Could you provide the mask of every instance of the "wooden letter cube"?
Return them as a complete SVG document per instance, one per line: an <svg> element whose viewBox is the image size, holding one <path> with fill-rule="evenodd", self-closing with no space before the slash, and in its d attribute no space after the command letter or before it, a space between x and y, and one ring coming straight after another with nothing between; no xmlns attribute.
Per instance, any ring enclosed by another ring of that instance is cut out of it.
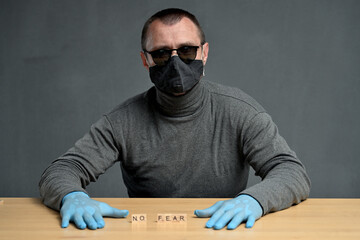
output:
<svg viewBox="0 0 360 240"><path fill-rule="evenodd" d="M157 217L157 222L160 223L169 223L182 222L186 222L187 220L187 214L158 214Z"/></svg>
<svg viewBox="0 0 360 240"><path fill-rule="evenodd" d="M147 215L145 214L132 214L131 220L132 218L132 223L146 222L147 220Z"/></svg>

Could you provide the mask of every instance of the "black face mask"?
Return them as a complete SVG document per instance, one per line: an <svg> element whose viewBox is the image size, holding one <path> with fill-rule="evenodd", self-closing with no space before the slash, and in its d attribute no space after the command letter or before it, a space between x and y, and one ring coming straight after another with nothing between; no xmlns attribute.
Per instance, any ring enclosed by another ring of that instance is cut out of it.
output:
<svg viewBox="0 0 360 240"><path fill-rule="evenodd" d="M173 56L166 65L162 66L154 66L149 68L150 72L150 76L151 80L159 90L170 94L177 93L182 93L186 92L194 87L199 81L203 73L203 64L202 60L194 60L189 63L185 63L177 56Z"/></svg>

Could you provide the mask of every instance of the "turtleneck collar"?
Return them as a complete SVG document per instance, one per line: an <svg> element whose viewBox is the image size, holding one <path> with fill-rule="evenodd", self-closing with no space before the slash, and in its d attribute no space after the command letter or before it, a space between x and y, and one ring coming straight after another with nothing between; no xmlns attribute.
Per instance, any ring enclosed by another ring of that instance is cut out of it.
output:
<svg viewBox="0 0 360 240"><path fill-rule="evenodd" d="M200 111L206 100L206 90L202 79L201 78L198 84L197 84L190 90L184 95L176 96L170 95L160 91L160 90L156 89L156 102L159 109L162 113L171 117L183 117L192 115Z"/></svg>

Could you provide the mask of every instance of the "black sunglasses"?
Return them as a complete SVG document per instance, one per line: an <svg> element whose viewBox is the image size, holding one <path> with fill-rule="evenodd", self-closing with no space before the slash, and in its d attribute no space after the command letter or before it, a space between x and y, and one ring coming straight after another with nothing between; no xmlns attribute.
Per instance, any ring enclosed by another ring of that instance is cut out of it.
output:
<svg viewBox="0 0 360 240"><path fill-rule="evenodd" d="M167 63L171 56L173 51L175 50L180 59L184 62L188 64L189 63L195 59L197 54L197 50L200 46L184 46L177 49L161 49L149 52L150 51L142 50L146 53L150 54L152 57L155 64L159 66L163 66Z"/></svg>

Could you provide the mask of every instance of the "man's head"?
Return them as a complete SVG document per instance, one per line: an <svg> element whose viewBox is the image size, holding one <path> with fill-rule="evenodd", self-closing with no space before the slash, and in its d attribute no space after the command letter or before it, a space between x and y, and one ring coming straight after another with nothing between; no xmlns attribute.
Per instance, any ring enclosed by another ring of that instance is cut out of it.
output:
<svg viewBox="0 0 360 240"><path fill-rule="evenodd" d="M179 9L166 9L157 13L148 19L143 28L141 41L142 47L141 56L144 67L149 70L151 80L159 90L176 96L183 95L197 84L203 74L203 68L206 63L209 49L208 43L205 40L205 36L195 16L186 11Z"/></svg>
<svg viewBox="0 0 360 240"><path fill-rule="evenodd" d="M141 55L144 65L147 69L152 66L156 65L149 53L155 50L164 49L177 49L183 46L198 46L196 54L196 59L202 59L204 66L207 60L208 48L208 44L205 40L205 35L196 17L190 13L182 9L170 8L158 12L149 18L144 25L141 38L141 44L142 50ZM172 55L178 54L174 51L173 51Z"/></svg>
<svg viewBox="0 0 360 240"><path fill-rule="evenodd" d="M168 8L170 9L165 9L158 12L149 18L144 25L142 30L141 41L141 46L143 50L147 50L146 47L146 43L148 35L149 26L156 20L160 20L163 23L167 25L172 25L177 23L184 17L189 19L197 28L199 37L202 44L206 43L205 39L205 35L198 21L194 15L184 10L175 8Z"/></svg>

